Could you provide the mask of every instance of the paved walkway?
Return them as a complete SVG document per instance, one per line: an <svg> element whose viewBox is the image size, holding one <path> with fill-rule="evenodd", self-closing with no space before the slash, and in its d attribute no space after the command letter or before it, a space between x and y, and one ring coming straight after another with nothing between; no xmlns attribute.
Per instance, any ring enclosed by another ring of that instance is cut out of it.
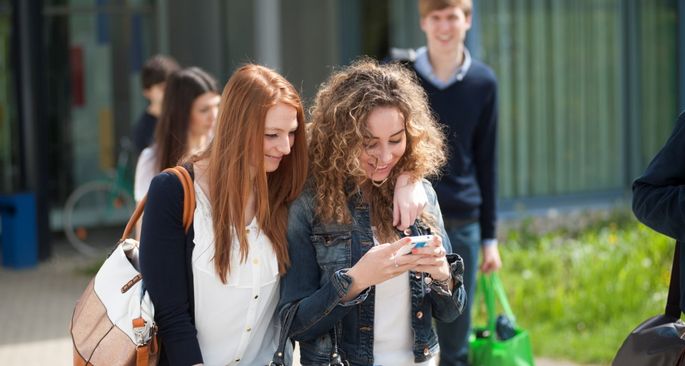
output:
<svg viewBox="0 0 685 366"><path fill-rule="evenodd" d="M94 261L83 257L74 252L67 243L57 242L54 248L54 256L34 269L18 271L0 267L0 323L0 365L7 366L21 365L26 366L42 365L67 366L72 364L72 350L68 330L68 325L75 302L89 281L89 277L82 274L83 269L93 265ZM537 366L578 366L571 363L541 359L537 359Z"/></svg>
<svg viewBox="0 0 685 366"><path fill-rule="evenodd" d="M77 273L79 268L84 268L92 261L79 256L64 244L56 247L53 257L48 261L40 264L37 268L28 270L12 270L0 267L0 343L0 365L72 365L71 342L68 333L69 320L76 301L89 281L88 277Z"/></svg>

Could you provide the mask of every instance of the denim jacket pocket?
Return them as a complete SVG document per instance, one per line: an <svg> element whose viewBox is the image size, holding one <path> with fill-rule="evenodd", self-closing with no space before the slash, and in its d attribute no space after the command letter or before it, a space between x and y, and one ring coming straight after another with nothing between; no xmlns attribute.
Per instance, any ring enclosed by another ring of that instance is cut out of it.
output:
<svg viewBox="0 0 685 366"><path fill-rule="evenodd" d="M315 231L311 236L311 241L315 248L318 263L325 272L327 278L339 269L349 267L350 265L352 238L351 231L341 231L337 232L323 231Z"/></svg>
<svg viewBox="0 0 685 366"><path fill-rule="evenodd" d="M313 228L311 238L312 243L316 251L316 258L323 273L321 277L322 281L328 281L334 272L342 268L346 268L350 266L351 255L352 251L352 232L349 227L341 225L335 225L336 227L325 226Z"/></svg>

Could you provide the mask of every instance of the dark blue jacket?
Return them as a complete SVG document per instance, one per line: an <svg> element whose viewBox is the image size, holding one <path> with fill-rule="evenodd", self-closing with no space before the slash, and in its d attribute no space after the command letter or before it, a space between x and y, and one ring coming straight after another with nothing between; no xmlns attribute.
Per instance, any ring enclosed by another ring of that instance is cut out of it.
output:
<svg viewBox="0 0 685 366"><path fill-rule="evenodd" d="M134 145L137 151L135 152L140 153L144 149L152 144L154 139L154 134L158 118L145 111L139 118L135 127L133 138Z"/></svg>
<svg viewBox="0 0 685 366"><path fill-rule="evenodd" d="M281 297L279 308L282 316L297 303L298 307L289 334L293 340L299 341L302 365L323 365L328 364L332 346L331 331L338 323L338 345L340 354L353 365L373 365L374 287L368 289L351 301L343 303L342 299L346 294L351 283L345 274L374 244L368 205L362 202L359 194L352 197L348 205L354 219L352 224L323 224L315 216L314 192L309 186L289 208L288 241L291 266L281 282ZM437 337L432 327L432 317L445 321L452 321L461 313L466 301L466 294L462 283L463 263L458 255L449 255L457 285L450 296L424 284L424 274L411 272L410 277L412 329L415 334L413 351L416 363L432 358L439 350ZM430 202L426 209L437 219L443 244L449 253L451 248L449 240L444 230L442 218L435 192L426 180L424 184Z"/></svg>
<svg viewBox="0 0 685 366"><path fill-rule="evenodd" d="M674 238L681 243L685 242L685 113L681 113L672 134L664 146L657 154L647 168L644 174L633 183L633 210L636 217L646 225L659 232ZM680 277L681 294L685 294L685 254L685 250L680 250L680 257L681 268ZM685 312L685 296L681 296L680 307Z"/></svg>
<svg viewBox="0 0 685 366"><path fill-rule="evenodd" d="M426 91L431 109L436 113L440 123L445 126L449 150L449 159L444 173L434 184L440 204L446 218L451 218L463 221L473 220L480 223L482 239L496 239L496 187L497 179L496 146L498 112L497 103L497 82L493 71L481 62L474 60L463 80L456 82L441 90L417 73L418 79Z"/></svg>

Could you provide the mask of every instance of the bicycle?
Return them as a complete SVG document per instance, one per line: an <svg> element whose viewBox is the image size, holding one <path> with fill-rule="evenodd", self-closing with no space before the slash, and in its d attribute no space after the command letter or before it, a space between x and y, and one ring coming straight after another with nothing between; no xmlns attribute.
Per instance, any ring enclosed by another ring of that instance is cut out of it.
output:
<svg viewBox="0 0 685 366"><path fill-rule="evenodd" d="M65 234L70 244L81 254L92 257L101 254L102 245L97 245L97 241L90 229L125 225L135 206L132 183L129 177L128 163L133 147L131 141L127 138L122 138L120 144L121 148L118 155L116 168L109 175L106 179L90 181L78 186L68 197L65 203L63 214L63 224Z"/></svg>

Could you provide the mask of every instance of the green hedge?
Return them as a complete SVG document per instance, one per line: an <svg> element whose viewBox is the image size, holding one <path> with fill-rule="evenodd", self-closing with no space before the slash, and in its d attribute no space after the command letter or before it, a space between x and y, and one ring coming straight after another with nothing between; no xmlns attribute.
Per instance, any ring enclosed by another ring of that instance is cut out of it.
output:
<svg viewBox="0 0 685 366"><path fill-rule="evenodd" d="M581 230L556 230L552 233L538 234L532 228L531 221L508 231L501 247L501 253L504 265L501 276L519 324L530 331L536 356L566 359L584 363L609 363L626 335L644 319L663 311L668 288L674 241L651 230L636 221L628 213L622 212L595 222ZM573 220L585 220L582 216Z"/></svg>

